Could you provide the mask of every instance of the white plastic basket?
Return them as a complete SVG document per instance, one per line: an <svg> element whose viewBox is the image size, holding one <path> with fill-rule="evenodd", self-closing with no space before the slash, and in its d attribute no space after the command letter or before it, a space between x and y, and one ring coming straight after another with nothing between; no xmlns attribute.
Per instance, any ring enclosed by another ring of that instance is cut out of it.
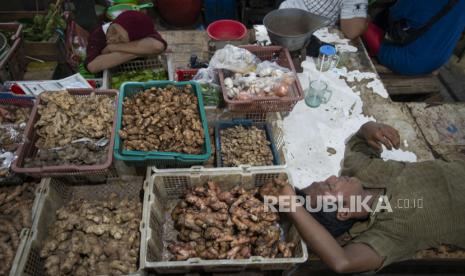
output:
<svg viewBox="0 0 465 276"><path fill-rule="evenodd" d="M112 75L118 73L132 71L136 70L153 69L163 68L167 71L169 80L174 80L175 76L174 69L172 61L172 53L164 53L158 56L150 57L143 59L139 59L133 60L118 66L112 69L104 70L103 75L103 80L102 89L111 89Z"/></svg>
<svg viewBox="0 0 465 276"><path fill-rule="evenodd" d="M12 276L17 275L18 264L19 264L21 258L24 252L27 239L29 235L30 229L26 228L25 228L21 230L19 238L20 238L20 242L16 251L15 256L12 263L9 275Z"/></svg>
<svg viewBox="0 0 465 276"><path fill-rule="evenodd" d="M246 114L229 112L228 110L206 107L206 114L209 128L214 128L219 121L228 121L236 119L248 119L254 122L266 122L271 126L271 130L275 146L279 155L280 161L280 165L264 166L259 166L241 165L237 167L210 167L198 165L199 166L193 166L189 168L180 168L170 169L158 168L154 166L148 169L153 173L168 173L173 172L196 173L221 172L244 172L283 169L281 170L287 169L286 151L284 139L284 133L280 125L281 117L280 113L254 113ZM215 149L215 153L212 154L212 158L216 158L216 147Z"/></svg>
<svg viewBox="0 0 465 276"><path fill-rule="evenodd" d="M203 260L195 257L185 261L169 261L165 259L166 251L166 245L163 240L166 233L172 233L172 231L164 230L163 226L170 217L171 207L178 202L180 196L190 187L202 185L211 180L217 182L222 189L226 190L238 185L248 189L263 185L267 182L278 177L287 179L288 175L284 170L269 170L267 171L245 173L241 172L219 172L201 173L194 175L187 172L173 173L162 173L151 175L149 179L148 192L148 201L144 203L144 219L149 223L142 234L141 255L141 262L146 272L169 273L186 273L195 271L208 272L225 272L249 270L288 270L300 263L304 263L308 257L307 249L294 226L288 221L281 219L280 224L284 231L286 240L296 242L293 258L265 258L257 256L242 260Z"/></svg>
<svg viewBox="0 0 465 276"><path fill-rule="evenodd" d="M44 178L42 181L42 193L37 208L37 212L33 222L32 227L26 241L22 255L16 263L14 275L27 275L40 276L45 275L44 260L38 255L48 235L49 227L56 221L56 211L73 199L82 199L95 200L107 198L111 193L115 193L122 197L138 198L143 202L149 199L144 198L148 195L146 192L147 182L144 182L142 177L128 177L124 178L108 179L105 184L89 185L72 185L63 180L55 178ZM143 230L146 224L144 222L144 216L142 215L140 226L141 238ZM144 270L140 269L131 275L145 275ZM143 198L140 199L142 192ZM143 210L142 214L146 213ZM139 261L139 268L141 264Z"/></svg>

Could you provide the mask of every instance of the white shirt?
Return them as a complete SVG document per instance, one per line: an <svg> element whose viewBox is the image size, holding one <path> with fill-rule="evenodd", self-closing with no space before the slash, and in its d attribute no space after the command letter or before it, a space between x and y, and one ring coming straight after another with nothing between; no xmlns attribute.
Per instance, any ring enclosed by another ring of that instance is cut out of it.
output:
<svg viewBox="0 0 465 276"><path fill-rule="evenodd" d="M280 9L287 8L296 8L308 11L315 14L329 18L332 25L336 24L339 19L367 18L368 0L286 0L280 5Z"/></svg>

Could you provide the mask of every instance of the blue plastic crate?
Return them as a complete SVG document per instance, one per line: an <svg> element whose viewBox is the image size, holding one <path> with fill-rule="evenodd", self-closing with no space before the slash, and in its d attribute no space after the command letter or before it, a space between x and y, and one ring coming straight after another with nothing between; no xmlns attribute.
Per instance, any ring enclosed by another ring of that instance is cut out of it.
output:
<svg viewBox="0 0 465 276"><path fill-rule="evenodd" d="M14 105L24 107L33 107L35 98L34 96L20 95L8 92L0 92L0 105Z"/></svg>
<svg viewBox="0 0 465 276"><path fill-rule="evenodd" d="M116 127L116 131L114 151L115 158L134 165L145 165L165 167L188 167L202 164L210 158L212 150L211 151L210 137L208 131L208 126L200 86L195 82L154 81L145 83L135 82L127 82L122 85L120 91L120 95L118 101L118 118ZM142 92L153 87L163 88L169 85L180 86L182 87L188 85L192 86L198 100L198 109L200 118L204 132L204 145L203 154L198 155L172 152L165 152L153 151L149 152L139 151L127 151L122 148L122 142L119 133L122 127L123 102L126 97L130 97Z"/></svg>
<svg viewBox="0 0 465 276"><path fill-rule="evenodd" d="M223 161L221 157L221 137L220 132L221 130L241 125L247 128L254 126L260 129L265 130L266 137L269 142L270 140L270 147L272 152L273 158L273 165L280 165L280 159L275 143L273 139L272 132L270 125L266 123L261 123L251 121L253 120L240 119L230 121L222 121L218 122L215 128L215 140L217 160L217 167L223 167ZM247 165L246 163L242 165Z"/></svg>

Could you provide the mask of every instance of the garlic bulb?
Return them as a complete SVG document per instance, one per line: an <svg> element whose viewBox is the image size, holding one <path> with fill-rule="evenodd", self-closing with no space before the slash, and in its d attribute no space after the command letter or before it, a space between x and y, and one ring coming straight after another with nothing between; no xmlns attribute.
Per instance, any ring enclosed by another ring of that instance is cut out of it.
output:
<svg viewBox="0 0 465 276"><path fill-rule="evenodd" d="M232 79L228 77L229 78L225 78L224 81L224 83L227 88L233 88L234 84Z"/></svg>

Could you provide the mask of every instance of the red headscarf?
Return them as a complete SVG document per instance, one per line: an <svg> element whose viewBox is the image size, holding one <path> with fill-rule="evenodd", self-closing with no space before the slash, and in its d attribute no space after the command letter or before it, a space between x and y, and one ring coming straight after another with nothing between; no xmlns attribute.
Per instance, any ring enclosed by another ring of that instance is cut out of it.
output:
<svg viewBox="0 0 465 276"><path fill-rule="evenodd" d="M122 26L128 33L130 41L140 40L147 37L151 37L156 39L163 43L166 50L167 43L155 29L153 20L146 14L136 11L125 11L118 16L112 23L116 23ZM107 46L105 33L103 31L102 27L98 27L89 37L87 48L87 57L85 62L85 66L101 54L102 50Z"/></svg>
<svg viewBox="0 0 465 276"><path fill-rule="evenodd" d="M125 11L118 16L112 23L116 23L123 27L128 33L130 41L138 40L146 37L151 35L155 33L154 23L151 18L147 15L143 13L136 11Z"/></svg>

